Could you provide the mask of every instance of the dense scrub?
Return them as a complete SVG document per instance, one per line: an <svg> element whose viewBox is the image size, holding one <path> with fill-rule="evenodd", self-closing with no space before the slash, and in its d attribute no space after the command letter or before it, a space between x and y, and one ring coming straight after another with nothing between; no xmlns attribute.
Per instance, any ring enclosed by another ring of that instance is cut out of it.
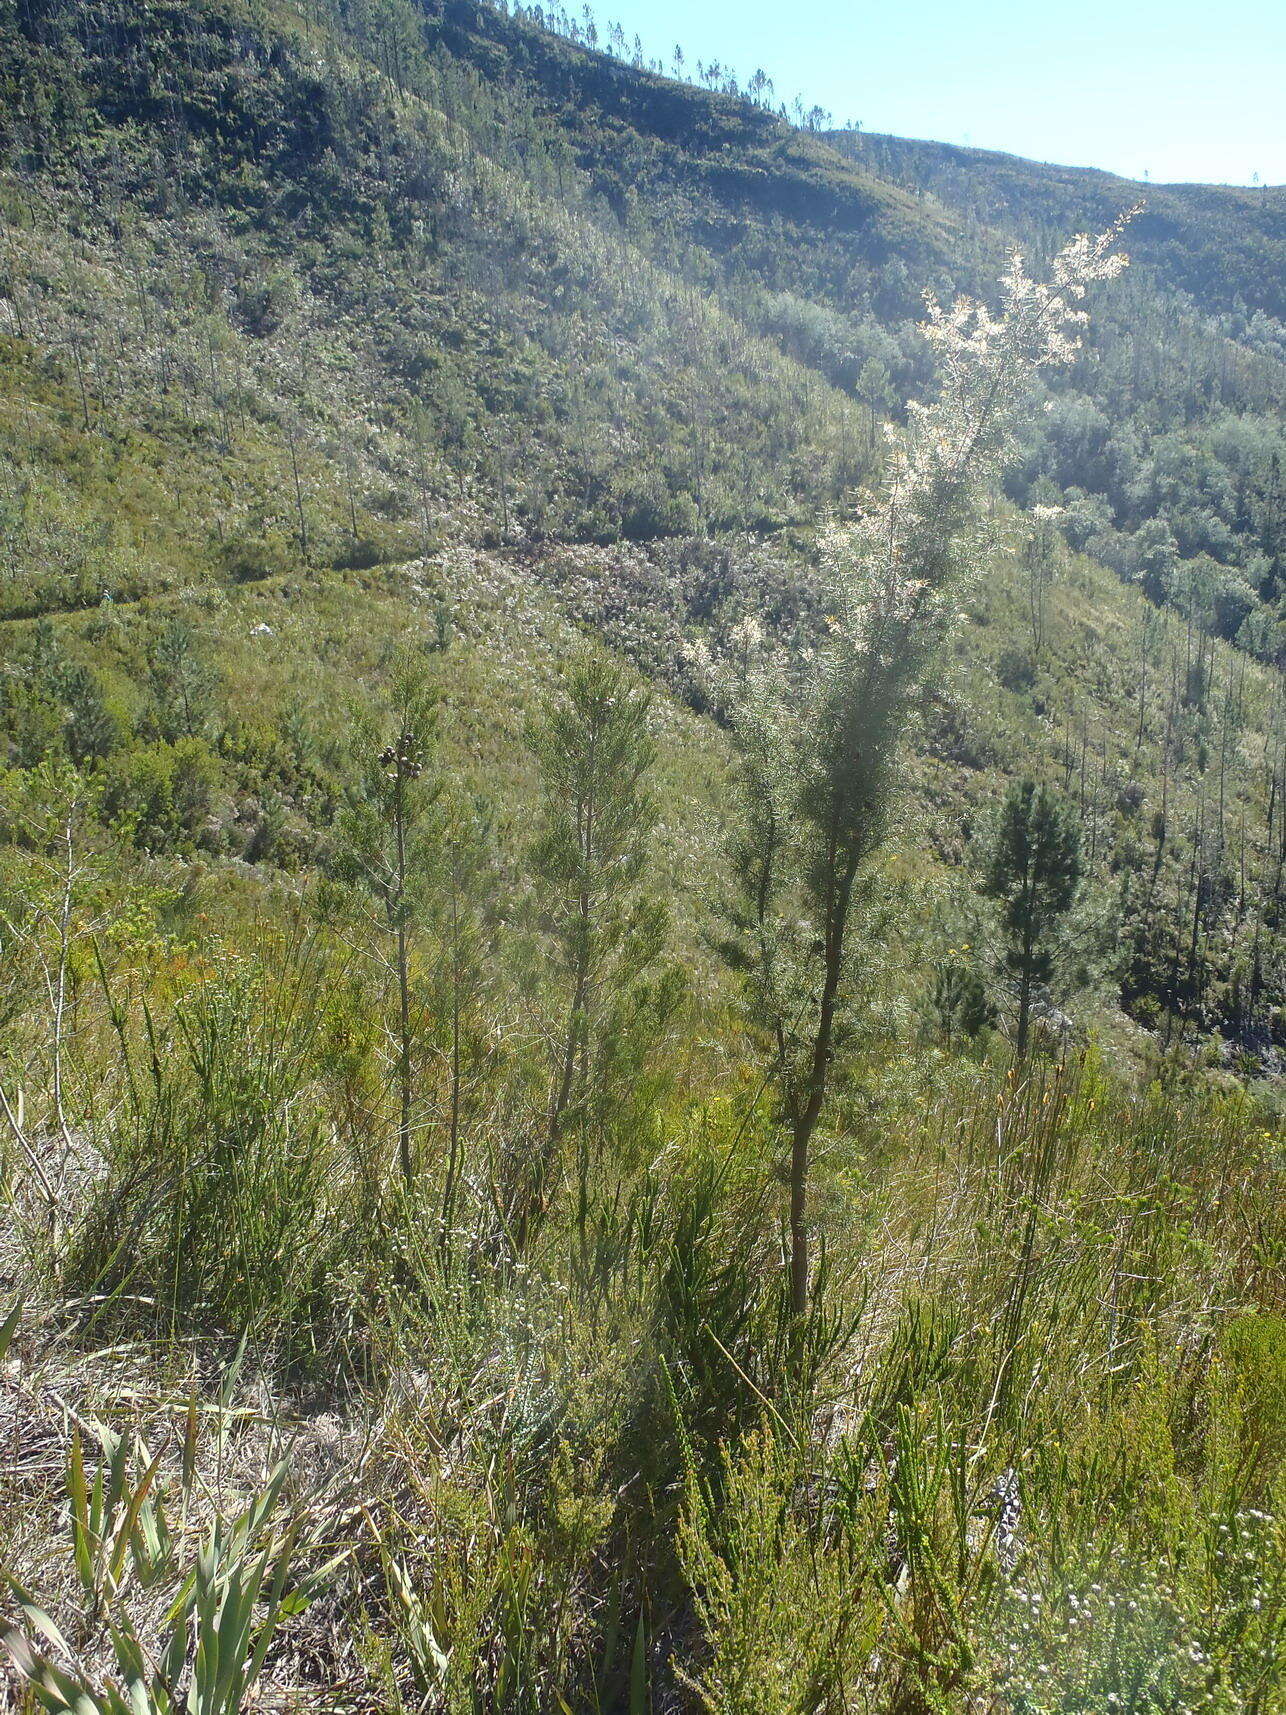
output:
<svg viewBox="0 0 1286 1715"><path fill-rule="evenodd" d="M705 90L597 51L588 26L465 3L0 3L0 1553L5 1708L226 1715L249 1706L356 1711L1276 1711L1286 1708L1286 1255L1279 1084L1286 1043L1286 733L1277 663L1283 548L1278 200L1169 189L1134 224L1132 272L1101 290L1085 345L1045 390L957 578L953 502L892 558L895 631L929 590L929 630L857 706L891 714L861 799L841 1026L822 1046L805 1215L812 1260L792 1283L787 1051L826 974L814 753L879 607L834 565L872 526L908 399L935 381L920 292L984 285L1012 235L1042 254L1085 217L1107 225L1134 194L1120 184L801 130L707 74ZM788 807L792 879L747 910L747 684L775 661L761 810ZM1023 855L1043 819L1058 860L1043 915L1022 908Z"/></svg>
<svg viewBox="0 0 1286 1715"><path fill-rule="evenodd" d="M255 1520L254 1552L291 1553L265 1679L304 1706L488 1708L960 1708L1277 1709L1283 1680L1281 1417L1284 1246L1274 1138L1245 1101L1176 1087L1125 1091L1091 1058L1023 1071L941 1060L908 1086L862 1071L862 1117L821 1177L828 1244L800 1346L787 1332L772 1141L746 1084L692 1089L677 1051L642 1133L636 1103L566 1131L541 1220L516 1249L511 1200L523 1170L523 1048L511 1039L472 1044L463 1172L448 1221L441 1203L450 1149L442 1097L425 1095L411 1186L397 1172L390 1096L361 1034L378 1001L312 932L280 927L230 965L226 948L116 952L103 989L84 981L66 1074L73 1148L45 1156L60 1175L59 1232L16 1160L23 1305L10 1338L7 1396L23 1447L4 1479L9 1564L95 1679L114 1625L153 1648L215 1506L230 1520L286 1460ZM61 1510L69 1410L87 1483L119 1443L119 1471L80 1561ZM111 1041L110 1001L148 992L147 1039ZM178 1148L189 1158L182 1180L158 1167Z"/></svg>

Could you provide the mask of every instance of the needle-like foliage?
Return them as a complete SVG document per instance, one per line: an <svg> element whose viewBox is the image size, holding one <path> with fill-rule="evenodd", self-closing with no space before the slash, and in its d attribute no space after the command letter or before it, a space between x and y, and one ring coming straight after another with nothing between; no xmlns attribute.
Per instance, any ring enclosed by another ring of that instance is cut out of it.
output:
<svg viewBox="0 0 1286 1715"><path fill-rule="evenodd" d="M791 1303L802 1315L808 1296L807 1176L810 1143L820 1117L850 997L850 923L863 870L885 837L903 730L930 663L951 623L974 557L970 552L980 494L1004 462L1035 371L1070 359L1086 316L1080 304L1091 284L1112 279L1124 265L1115 228L1097 237L1079 236L1055 258L1048 284L1031 279L1017 254L1001 283L999 314L963 297L948 310L929 299L926 332L939 358L940 388L932 402L913 406L906 427L891 431L887 492L858 522L831 534L826 549L829 609L826 641L800 665L771 662L753 671L735 716L741 763L742 811L735 854L743 895L739 926L755 1014L767 1032L781 1117L790 1137Z"/></svg>

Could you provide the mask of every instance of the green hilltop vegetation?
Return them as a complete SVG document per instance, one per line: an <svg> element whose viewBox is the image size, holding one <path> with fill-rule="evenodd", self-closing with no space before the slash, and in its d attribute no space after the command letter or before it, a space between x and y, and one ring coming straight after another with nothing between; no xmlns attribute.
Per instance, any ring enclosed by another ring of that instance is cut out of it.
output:
<svg viewBox="0 0 1286 1715"><path fill-rule="evenodd" d="M1153 185L847 129L714 67L648 66L615 26L467 0L0 0L0 1627L0 1708L142 1715L251 1709L511 1715L1286 1711L1286 1228L1281 1121L1286 1049L1286 418L1286 190ZM1078 346L1057 359L1061 312L1005 269L1018 246L1033 278L1088 282ZM1128 269L1068 240L1114 229ZM965 292L997 319L929 318Z"/></svg>

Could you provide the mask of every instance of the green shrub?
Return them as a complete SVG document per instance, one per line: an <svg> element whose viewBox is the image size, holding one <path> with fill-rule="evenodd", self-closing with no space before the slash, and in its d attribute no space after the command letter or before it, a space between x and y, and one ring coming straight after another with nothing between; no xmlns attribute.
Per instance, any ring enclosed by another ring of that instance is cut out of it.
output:
<svg viewBox="0 0 1286 1715"><path fill-rule="evenodd" d="M282 1335L289 1349L307 1353L322 1343L339 1305L330 1290L331 1269L355 1230L344 1221L346 1178L334 1156L333 1131L318 1100L320 1040L326 1008L326 968L297 943L247 961L224 954L178 1002L165 1025L147 1015L145 1039L131 1042L122 1015L115 1014L127 1080L105 1147L106 1171L69 1241L65 1278L87 1293L104 1296L106 1316L123 1313L135 1297L153 1305L162 1325L197 1325ZM356 1223L363 1212L354 1205L347 1212Z"/></svg>
<svg viewBox="0 0 1286 1715"><path fill-rule="evenodd" d="M1255 1459L1263 1471L1277 1471L1286 1459L1286 1315L1263 1310L1245 1310L1225 1326L1218 1345L1217 1363L1227 1372L1225 1378L1237 1408L1243 1453Z"/></svg>
<svg viewBox="0 0 1286 1715"><path fill-rule="evenodd" d="M190 737L171 743L161 741L116 755L107 766L104 788L104 810L110 819L129 828L136 843L147 851L165 851L190 846L212 811L219 780L219 762L203 739Z"/></svg>

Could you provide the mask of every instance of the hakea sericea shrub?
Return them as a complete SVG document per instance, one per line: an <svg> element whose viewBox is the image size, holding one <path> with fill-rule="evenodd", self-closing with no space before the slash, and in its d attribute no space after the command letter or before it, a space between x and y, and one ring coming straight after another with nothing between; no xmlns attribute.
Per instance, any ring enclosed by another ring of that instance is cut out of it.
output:
<svg viewBox="0 0 1286 1715"><path fill-rule="evenodd" d="M935 652L949 627L975 556L971 550L981 495L1012 451L1014 433L1035 373L1071 357L1087 314L1080 305L1091 285L1112 279L1124 265L1115 230L1075 240L1055 258L1049 282L1034 281L1016 254L1001 283L999 314L965 297L946 310L930 299L926 332L939 360L940 385L935 399L912 407L906 427L891 429L885 493L855 522L831 533L824 545L825 626L819 647L789 657L778 651L747 652L728 692L738 753L741 803L733 854L740 888L728 951L746 973L752 1015L764 1034L780 1120L790 1140L790 1299L797 1316L807 1307L810 1265L806 1198L809 1156L837 1050L852 1033L858 1009L852 930L872 859L884 841L906 723Z"/></svg>

